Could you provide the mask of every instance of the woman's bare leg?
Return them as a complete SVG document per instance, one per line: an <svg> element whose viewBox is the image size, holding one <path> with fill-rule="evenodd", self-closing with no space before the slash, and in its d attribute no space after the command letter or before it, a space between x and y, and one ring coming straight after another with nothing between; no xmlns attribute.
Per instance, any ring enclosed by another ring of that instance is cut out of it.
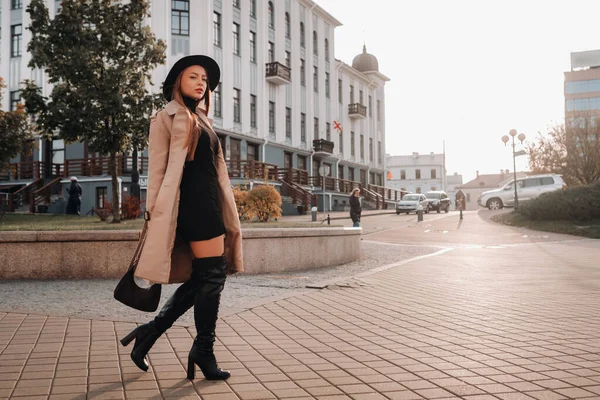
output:
<svg viewBox="0 0 600 400"><path fill-rule="evenodd" d="M223 235L207 240L202 241L190 242L190 247L193 254L194 258L198 258L213 257L220 256L224 254L224 235Z"/></svg>

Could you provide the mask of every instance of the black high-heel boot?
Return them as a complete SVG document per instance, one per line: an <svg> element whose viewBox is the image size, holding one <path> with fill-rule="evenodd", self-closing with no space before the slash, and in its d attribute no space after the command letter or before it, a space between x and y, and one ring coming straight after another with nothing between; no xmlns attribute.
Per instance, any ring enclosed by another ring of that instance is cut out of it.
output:
<svg viewBox="0 0 600 400"><path fill-rule="evenodd" d="M127 346L135 338L135 342L130 356L135 365L143 371L147 371L149 367L146 356L152 346L162 333L157 330L153 320L148 323L137 327L120 341L122 345Z"/></svg>
<svg viewBox="0 0 600 400"><path fill-rule="evenodd" d="M137 327L120 341L122 345L126 346L134 339L136 340L130 356L133 362L143 371L148 371L149 365L146 356L159 337L168 329L172 326L175 321L194 305L196 287L195 283L190 280L179 286L173 294L167 301L153 321Z"/></svg>
<svg viewBox="0 0 600 400"><path fill-rule="evenodd" d="M196 282L196 294L194 308L194 317L197 334L188 357L188 365L187 378L192 381L195 377L195 364L199 367L207 380L224 380L230 377L230 372L219 368L214 355L214 349L215 331L221 294L226 280L226 264L224 256L194 259L193 264L192 280Z"/></svg>

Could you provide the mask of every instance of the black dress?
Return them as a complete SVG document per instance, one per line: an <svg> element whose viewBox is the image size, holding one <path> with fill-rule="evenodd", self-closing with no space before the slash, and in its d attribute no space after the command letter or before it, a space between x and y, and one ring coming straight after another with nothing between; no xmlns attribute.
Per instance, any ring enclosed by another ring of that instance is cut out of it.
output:
<svg viewBox="0 0 600 400"><path fill-rule="evenodd" d="M208 240L223 235L225 231L219 199L218 177L214 158L215 150L211 148L211 141L208 132L203 130L199 136L198 143L192 161L186 161L180 186L180 194L179 211L177 225L177 233L187 242Z"/></svg>

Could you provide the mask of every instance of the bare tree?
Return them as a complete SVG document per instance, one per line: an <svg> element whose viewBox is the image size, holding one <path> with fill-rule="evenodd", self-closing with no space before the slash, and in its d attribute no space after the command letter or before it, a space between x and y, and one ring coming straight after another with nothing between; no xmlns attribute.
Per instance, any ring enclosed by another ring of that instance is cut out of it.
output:
<svg viewBox="0 0 600 400"><path fill-rule="evenodd" d="M546 134L538 134L537 141L528 145L529 161L530 167L533 172L540 173L552 172L562 174L566 182L571 185L586 185L600 180L600 117L586 113L582 114L567 121L567 124L559 124L551 127Z"/></svg>

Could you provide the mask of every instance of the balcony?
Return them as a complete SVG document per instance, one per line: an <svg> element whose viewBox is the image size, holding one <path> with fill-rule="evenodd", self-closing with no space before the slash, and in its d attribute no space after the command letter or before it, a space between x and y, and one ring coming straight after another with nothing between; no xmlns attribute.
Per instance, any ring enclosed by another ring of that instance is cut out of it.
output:
<svg viewBox="0 0 600 400"><path fill-rule="evenodd" d="M359 103L348 104L348 113L350 118L355 119L365 119L366 117L367 111L367 107Z"/></svg>
<svg viewBox="0 0 600 400"><path fill-rule="evenodd" d="M278 62L266 63L266 80L277 85L291 84L291 69L284 65Z"/></svg>
<svg viewBox="0 0 600 400"><path fill-rule="evenodd" d="M325 140L326 139L317 139L313 140L313 148L315 152L316 153L320 153L318 152L333 154L334 144L333 142Z"/></svg>

